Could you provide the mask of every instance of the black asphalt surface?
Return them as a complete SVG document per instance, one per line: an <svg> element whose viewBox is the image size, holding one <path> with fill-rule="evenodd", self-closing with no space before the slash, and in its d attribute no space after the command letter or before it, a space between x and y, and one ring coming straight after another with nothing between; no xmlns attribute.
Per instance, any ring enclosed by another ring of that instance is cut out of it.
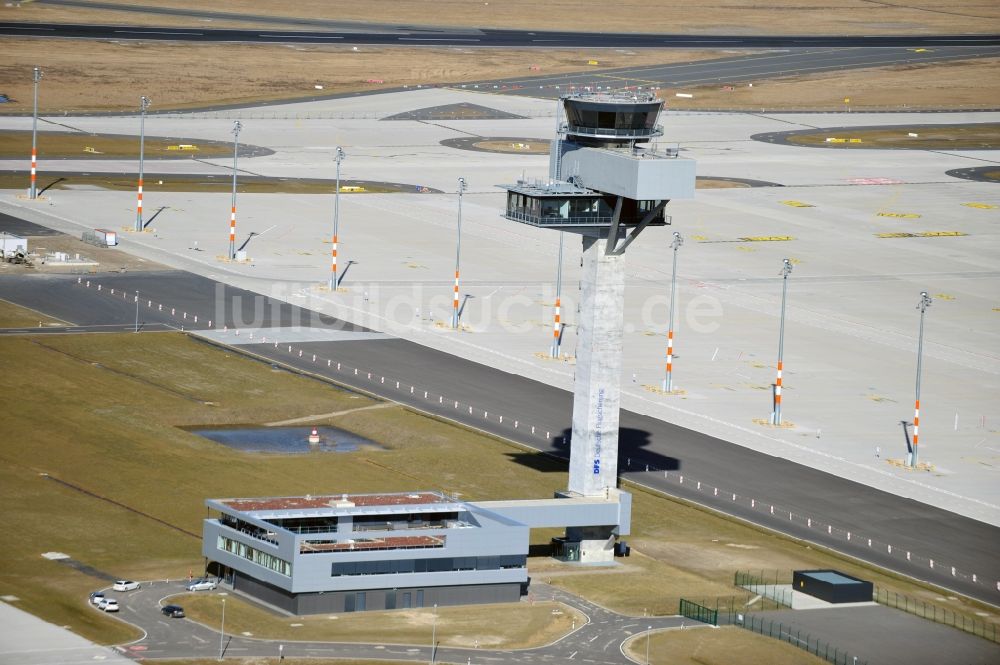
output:
<svg viewBox="0 0 1000 665"><path fill-rule="evenodd" d="M760 53L736 55L724 58L664 65L637 66L613 69L598 69L566 74L539 74L500 80L473 81L456 86L506 94L536 97L555 97L572 92L603 89L666 87L674 88L745 83L786 76L800 76L866 68L907 65L912 66L945 61L1000 55L1000 48L994 45L924 48L913 42L893 46L862 43L845 38L842 43L823 46L787 43L782 49ZM913 95L906 94L906 99L913 99ZM737 48L750 48L749 44Z"/></svg>
<svg viewBox="0 0 1000 665"><path fill-rule="evenodd" d="M930 663L973 665L995 665L1000 662L1000 645L950 627L882 606L826 608L820 610L763 612L745 615L745 623L763 628L763 634L780 635L784 641L816 644L817 639L828 645L831 657L835 648L871 665L914 665ZM850 663L850 657L836 661Z"/></svg>
<svg viewBox="0 0 1000 665"><path fill-rule="evenodd" d="M475 29L466 29L387 26L375 24L352 24L351 29L303 30L219 29L178 27L10 22L0 22L0 34L10 36L32 36L121 40L268 43L316 43L427 46L639 48L669 47L674 48L726 48L881 47L1000 46L1000 35L988 34L960 35L883 35L861 36L829 35L701 35ZM175 10L174 15L192 15L184 10Z"/></svg>
<svg viewBox="0 0 1000 665"><path fill-rule="evenodd" d="M766 527L831 548L896 571L1000 606L1000 528L757 452L650 417L625 411L621 413L620 466L622 478L708 506ZM559 457L567 457L572 398L569 392L399 339L298 343L291 346L264 344L233 347L270 363L281 363L463 423ZM223 319L229 327L308 325L353 330L361 328L181 271L111 274L91 278L59 276L0 277L0 298L28 306L76 325L135 324L134 290L140 291L140 322L203 329L211 318L216 329ZM511 458L528 466L539 463L535 454L510 451ZM561 487L562 479L553 479L553 488Z"/></svg>
<svg viewBox="0 0 1000 665"><path fill-rule="evenodd" d="M37 236L51 236L62 235L59 232L19 218L4 213L0 213L0 233L5 233L22 237Z"/></svg>

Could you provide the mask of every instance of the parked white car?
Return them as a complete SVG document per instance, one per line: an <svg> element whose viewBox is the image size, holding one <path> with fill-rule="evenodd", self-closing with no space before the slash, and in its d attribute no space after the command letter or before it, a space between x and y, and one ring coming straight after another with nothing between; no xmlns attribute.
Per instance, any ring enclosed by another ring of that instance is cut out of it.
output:
<svg viewBox="0 0 1000 665"><path fill-rule="evenodd" d="M101 591L95 591L90 594L89 599L92 604L96 606L105 598L105 594Z"/></svg>
<svg viewBox="0 0 1000 665"><path fill-rule="evenodd" d="M189 591L214 590L218 584L217 580L206 579L198 579L193 581L187 585L186 590Z"/></svg>
<svg viewBox="0 0 1000 665"><path fill-rule="evenodd" d="M119 605L117 599L108 599L104 603L103 601L99 607L105 612L119 612Z"/></svg>
<svg viewBox="0 0 1000 665"><path fill-rule="evenodd" d="M125 592L139 589L141 585L137 582L128 580L118 580L113 584L112 588L114 591Z"/></svg>

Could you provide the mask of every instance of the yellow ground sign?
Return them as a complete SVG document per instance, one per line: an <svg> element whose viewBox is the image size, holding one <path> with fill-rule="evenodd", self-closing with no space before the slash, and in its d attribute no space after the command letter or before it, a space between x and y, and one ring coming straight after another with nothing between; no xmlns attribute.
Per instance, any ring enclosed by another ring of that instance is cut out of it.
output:
<svg viewBox="0 0 1000 665"><path fill-rule="evenodd" d="M179 145L173 145L167 146L167 151L196 151L200 149L196 145L188 144L181 144Z"/></svg>
<svg viewBox="0 0 1000 665"><path fill-rule="evenodd" d="M589 60L588 63L588 65L599 65L599 61L595 60Z"/></svg>
<svg viewBox="0 0 1000 665"><path fill-rule="evenodd" d="M921 217L921 214L915 213L882 212L877 212L877 216L883 217L905 219L916 219Z"/></svg>
<svg viewBox="0 0 1000 665"><path fill-rule="evenodd" d="M992 204L977 202L968 202L962 204L963 206L978 209L996 209L1000 206Z"/></svg>
<svg viewBox="0 0 1000 665"><path fill-rule="evenodd" d="M792 207L802 208L815 207L814 205L795 200L781 200L780 203Z"/></svg>
<svg viewBox="0 0 1000 665"><path fill-rule="evenodd" d="M359 186L341 186L340 191L346 193L355 192L364 192L366 188Z"/></svg>

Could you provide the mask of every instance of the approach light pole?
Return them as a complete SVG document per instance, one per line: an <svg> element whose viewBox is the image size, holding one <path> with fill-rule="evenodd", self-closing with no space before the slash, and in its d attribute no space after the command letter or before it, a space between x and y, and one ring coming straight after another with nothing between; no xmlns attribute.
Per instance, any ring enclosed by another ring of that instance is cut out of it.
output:
<svg viewBox="0 0 1000 665"><path fill-rule="evenodd" d="M562 276L564 248L564 232L560 232L559 243L556 288L554 314L553 341L551 349L551 357L556 359L560 358L561 334L561 298Z"/></svg>
<svg viewBox="0 0 1000 665"><path fill-rule="evenodd" d="M336 185L334 215L334 220L331 255L331 274L329 282L329 286L330 290L335 292L339 286L338 267L337 263L338 255L339 211L340 192L341 164L345 156L343 149L339 145L336 149L335 161L336 165Z"/></svg>
<svg viewBox="0 0 1000 665"><path fill-rule="evenodd" d="M913 467L917 466L918 456L919 422L920 408L921 375L922 371L922 352L925 312L932 305L932 300L927 292L921 292L920 297L920 301L916 307L920 312L918 343L917 366L915 388L915 409L913 423L913 438L912 453L909 466Z"/></svg>
<svg viewBox="0 0 1000 665"><path fill-rule="evenodd" d="M38 105L38 92L39 84L43 76L41 69L36 66L33 70L34 97L32 135L31 165L30 178L29 199L33 200L37 198L37 188L36 184L37 170L37 127Z"/></svg>
<svg viewBox="0 0 1000 665"><path fill-rule="evenodd" d="M241 122L237 120L234 123L232 131L234 138L233 167L231 213L228 256L230 260L234 260L236 255L235 243L236 227L236 205L237 183L237 173L239 134L242 128Z"/></svg>
<svg viewBox="0 0 1000 665"><path fill-rule="evenodd" d="M224 633L225 611L225 605L226 601L224 597L222 600L222 609L220 633L220 645L219 658L218 660L222 661L224 656Z"/></svg>
<svg viewBox="0 0 1000 665"><path fill-rule="evenodd" d="M677 262L678 250L683 243L683 238L680 233L675 231L673 234L673 239L670 245L673 251L673 262L671 282L669 310L669 319L666 358L666 370L663 385L664 392L669 393L673 390L672 378L674 321L676 305L675 301L676 285Z"/></svg>
<svg viewBox="0 0 1000 665"><path fill-rule="evenodd" d="M136 289L135 298L135 302L136 306L135 313L135 327L134 332L137 333L139 332L139 293Z"/></svg>
<svg viewBox="0 0 1000 665"><path fill-rule="evenodd" d="M147 109L151 103L151 99L145 96L140 96L140 141L139 164L138 186L137 199L137 211L134 232L143 232L143 219L142 215L143 197L144 152L144 123Z"/></svg>
<svg viewBox="0 0 1000 665"><path fill-rule="evenodd" d="M458 180L458 206L457 229L457 242L453 302L452 329L458 329L459 325L459 294L460 272L461 238L462 210L462 202L463 194L467 187L466 181L462 176Z"/></svg>
<svg viewBox="0 0 1000 665"><path fill-rule="evenodd" d="M779 340L776 382L774 392L774 407L772 420L772 424L781 426L781 411L783 359L783 350L785 319L787 288L788 277L791 273L793 268L792 263L786 257L783 261L781 273L783 281L779 333Z"/></svg>
<svg viewBox="0 0 1000 665"><path fill-rule="evenodd" d="M646 648L645 665L650 665L650 658L649 654L651 634L651 626L647 626L646 643Z"/></svg>

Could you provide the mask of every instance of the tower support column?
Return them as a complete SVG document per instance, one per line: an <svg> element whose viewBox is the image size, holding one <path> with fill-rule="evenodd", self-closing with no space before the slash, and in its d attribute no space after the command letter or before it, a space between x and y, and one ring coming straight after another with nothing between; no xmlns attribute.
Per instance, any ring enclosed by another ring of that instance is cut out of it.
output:
<svg viewBox="0 0 1000 665"><path fill-rule="evenodd" d="M583 236L583 263L577 336L577 350L569 481L569 491L584 496L605 496L608 490L617 488L619 416L624 314L624 255L608 255L605 250L608 230L602 229Z"/></svg>

